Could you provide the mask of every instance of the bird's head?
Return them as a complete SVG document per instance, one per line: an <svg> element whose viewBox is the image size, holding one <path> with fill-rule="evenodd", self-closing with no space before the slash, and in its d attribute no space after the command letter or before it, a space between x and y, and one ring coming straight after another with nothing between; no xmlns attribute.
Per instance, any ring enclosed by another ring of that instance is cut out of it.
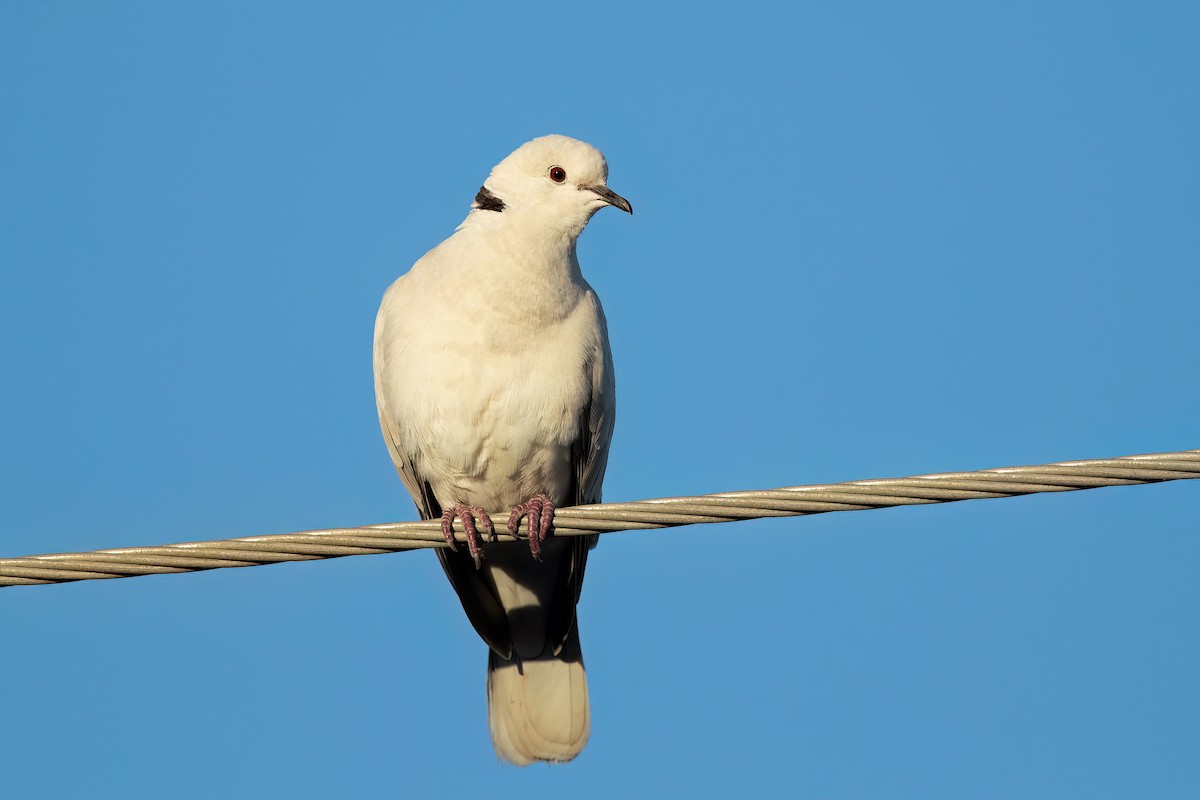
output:
<svg viewBox="0 0 1200 800"><path fill-rule="evenodd" d="M630 203L607 187L607 164L602 154L590 144L561 135L547 135L522 145L494 168L476 197L474 209L535 219L540 223L578 235L596 211L608 204L633 214Z"/></svg>

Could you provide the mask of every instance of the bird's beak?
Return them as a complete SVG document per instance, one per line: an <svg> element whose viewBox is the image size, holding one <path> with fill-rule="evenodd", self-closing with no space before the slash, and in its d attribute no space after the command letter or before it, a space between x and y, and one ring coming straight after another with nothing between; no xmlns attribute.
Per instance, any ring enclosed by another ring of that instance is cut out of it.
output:
<svg viewBox="0 0 1200 800"><path fill-rule="evenodd" d="M608 204L631 214L633 213L632 207L629 201L614 192L605 185L595 185L587 188L596 194Z"/></svg>

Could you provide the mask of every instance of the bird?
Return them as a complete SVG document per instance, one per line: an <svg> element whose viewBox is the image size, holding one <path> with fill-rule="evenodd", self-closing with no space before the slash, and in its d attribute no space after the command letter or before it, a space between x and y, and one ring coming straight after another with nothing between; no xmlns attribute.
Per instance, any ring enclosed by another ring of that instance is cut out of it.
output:
<svg viewBox="0 0 1200 800"><path fill-rule="evenodd" d="M576 615L588 554L597 536L553 537L551 527L555 508L600 502L615 416L615 380L606 322L599 299L582 274L577 254L577 240L596 211L611 205L632 215L631 203L607 187L607 160L593 145L562 135L547 135L523 144L492 168L459 227L386 289L376 320L373 363L377 407L383 435L394 464L422 519L439 519L448 547L437 549L438 558L472 626L488 646L487 695L490 736L498 757L517 765L570 761L582 751L590 735L590 707ZM509 510L508 536L500 541L488 511ZM455 546L454 523L464 529L466 552Z"/></svg>

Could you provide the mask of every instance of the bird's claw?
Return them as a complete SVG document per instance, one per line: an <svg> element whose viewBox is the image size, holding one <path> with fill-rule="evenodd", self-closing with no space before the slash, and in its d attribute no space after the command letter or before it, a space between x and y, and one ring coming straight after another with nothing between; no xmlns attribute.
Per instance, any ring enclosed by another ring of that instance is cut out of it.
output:
<svg viewBox="0 0 1200 800"><path fill-rule="evenodd" d="M496 541L497 537L494 526L489 516L483 508L478 506L473 507L462 504L443 510L441 521L442 532L451 550L458 551L453 531L453 522L456 517L460 520L467 540L468 549L477 570L481 565L482 556L481 541L475 518L488 534L490 541Z"/></svg>
<svg viewBox="0 0 1200 800"><path fill-rule="evenodd" d="M520 538L519 531L520 520L524 517L528 518L529 541L531 554L536 561L541 561L541 544L550 532L552 527L555 508L553 501L546 494L537 494L527 502L514 507L507 524L508 530L514 538Z"/></svg>

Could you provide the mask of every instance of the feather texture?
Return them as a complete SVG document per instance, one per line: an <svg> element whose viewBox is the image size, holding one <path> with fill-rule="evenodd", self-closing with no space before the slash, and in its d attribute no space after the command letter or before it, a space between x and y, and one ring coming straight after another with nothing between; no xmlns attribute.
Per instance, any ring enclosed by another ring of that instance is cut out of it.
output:
<svg viewBox="0 0 1200 800"><path fill-rule="evenodd" d="M473 209L451 237L425 255L386 291L376 322L374 350L376 397L382 431L398 473L424 519L438 518L444 509L464 504L497 513L543 493L560 506L599 502L613 426L615 391L607 331L599 300L581 275L574 242L592 214L606 203L590 187L605 186L607 167L594 147L564 137L546 137L527 144L495 168L481 191L493 200ZM511 540L485 544L481 569L466 552L438 550L439 559L472 625L489 646L488 693L490 728L497 753L516 764L565 761L577 756L588 738L590 712L575 610L593 537L551 538L542 544L542 563L532 558L527 545ZM580 185L566 188L545 177L551 164L567 171Z"/></svg>

